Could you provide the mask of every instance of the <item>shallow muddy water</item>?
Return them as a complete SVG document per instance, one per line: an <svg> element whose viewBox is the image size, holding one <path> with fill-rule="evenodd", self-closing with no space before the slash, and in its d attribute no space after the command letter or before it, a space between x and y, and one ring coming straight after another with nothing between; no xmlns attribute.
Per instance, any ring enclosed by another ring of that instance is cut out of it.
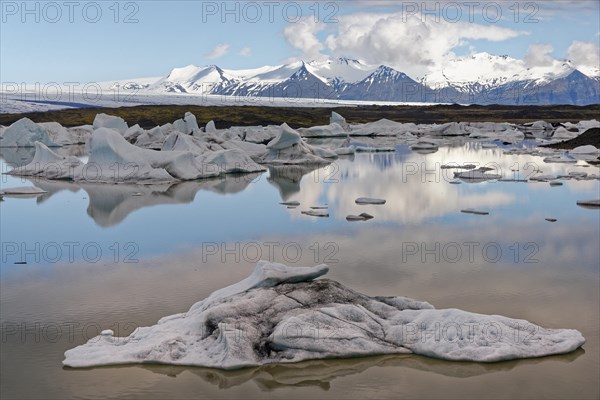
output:
<svg viewBox="0 0 600 400"><path fill-rule="evenodd" d="M1 397L6 398L535 398L599 398L600 359L600 210L577 207L576 200L600 198L599 180L564 180L562 186L552 187L546 182L489 182L452 184L454 170L439 169L443 163L487 165L506 178L523 181L541 170L545 174L561 174L576 171L599 174L598 168L585 164L548 164L533 155L504 155L501 149L483 149L477 143L441 148L433 154L418 154L399 144L395 153L357 154L321 168L278 167L266 173L168 185L147 186L84 184L27 180L2 175L2 188L34 184L48 192L36 198L6 198L0 204L2 255L0 275ZM111 367L78 370L61 367L64 351L85 342L103 329L113 329L118 336L129 335L136 327L152 325L163 316L183 312L213 291L246 277L260 258L297 266L327 263L332 268L327 277L368 295L400 295L428 301L438 308L453 308L525 319L548 328L575 328L588 339L582 349L567 355L490 364L439 361L418 356L385 356L346 360L328 360L232 371L150 365ZM1 149L2 172L31 156L28 152ZM328 206L329 218L312 217L300 214L311 207ZM386 205L355 205L357 197L386 198ZM347 222L345 216L365 212L375 216L368 222ZM460 213L465 207L489 211L489 216ZM302 205L292 210L278 202L297 200ZM85 149L60 149L85 157Z"/></svg>

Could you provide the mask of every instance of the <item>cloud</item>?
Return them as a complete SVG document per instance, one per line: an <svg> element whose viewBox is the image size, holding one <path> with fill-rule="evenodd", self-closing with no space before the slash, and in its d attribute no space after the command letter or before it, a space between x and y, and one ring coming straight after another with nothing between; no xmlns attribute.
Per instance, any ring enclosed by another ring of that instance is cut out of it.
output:
<svg viewBox="0 0 600 400"><path fill-rule="evenodd" d="M246 57L250 56L252 53L252 49L249 47L243 47L239 53L239 55Z"/></svg>
<svg viewBox="0 0 600 400"><path fill-rule="evenodd" d="M399 68L406 73L422 71L424 67L433 67L441 65L448 57L452 57L454 48L468 44L468 40L486 40L496 42L507 40L528 33L493 25L485 25L463 22L453 22L441 20L419 18L418 16L407 16L401 13L357 13L340 17L335 32L329 35L325 41L328 49L337 54L363 59L371 63L381 63Z"/></svg>
<svg viewBox="0 0 600 400"><path fill-rule="evenodd" d="M210 59L214 59L219 58L223 56L228 53L230 46L230 44L226 43L221 43L216 45L216 46L210 53L206 54L206 57Z"/></svg>
<svg viewBox="0 0 600 400"><path fill-rule="evenodd" d="M553 57L547 54L553 52L554 48L548 44L531 44L523 60L527 67L550 66L555 61Z"/></svg>
<svg viewBox="0 0 600 400"><path fill-rule="evenodd" d="M283 35L288 44L302 52L302 57L309 59L316 59L322 57L321 51L324 49L324 45L320 41L316 35L316 33L324 29L325 25L320 22L315 22L315 19L311 17L304 17L300 21L288 24L283 31Z"/></svg>
<svg viewBox="0 0 600 400"><path fill-rule="evenodd" d="M577 41L573 41L573 42L567 51L567 56L576 66L593 67L599 68L600 58L600 48L597 43Z"/></svg>

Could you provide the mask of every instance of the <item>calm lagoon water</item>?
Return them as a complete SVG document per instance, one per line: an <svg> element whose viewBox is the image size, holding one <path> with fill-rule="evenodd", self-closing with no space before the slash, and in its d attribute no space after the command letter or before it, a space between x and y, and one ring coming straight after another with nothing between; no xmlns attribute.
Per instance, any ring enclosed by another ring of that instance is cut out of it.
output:
<svg viewBox="0 0 600 400"><path fill-rule="evenodd" d="M66 182L33 181L2 175L1 188L34 184L49 192L36 198L6 198L0 204L2 255L0 274L1 378L0 398L13 398L573 398L600 398L600 211L576 206L576 200L600 198L600 182L568 180L561 187L550 187L548 183L494 182L450 184L453 170L441 170L439 165L454 162L491 166L507 178L526 179L538 170L550 175L578 171L599 174L598 168L581 161L576 165L542 163L542 158L528 155L504 155L501 149L482 149L479 144L465 143L423 155L398 144L396 153L358 154L318 169L292 167L272 168L265 174L156 186L74 184ZM490 364L444 362L413 355L309 362L228 372L209 369L145 365L78 370L62 368L63 351L83 343L103 329L113 329L116 335L126 335L139 326L151 325L164 316L184 311L215 290L245 278L259 258L300 266L326 262L332 267L328 277L369 295L401 295L428 301L438 308L454 308L526 319L546 327L579 329L588 340L581 350L568 355ZM2 172L32 156L30 151L1 150ZM330 218L302 216L302 210L325 205L329 208ZM386 198L384 206L358 206L353 201L362 196ZM367 222L346 222L346 215L368 212L376 218ZM489 216L463 214L460 210L468 207L491 211ZM297 199L302 205L292 210L278 203ZM84 148L60 149L85 158ZM557 218L554 224L544 218Z"/></svg>

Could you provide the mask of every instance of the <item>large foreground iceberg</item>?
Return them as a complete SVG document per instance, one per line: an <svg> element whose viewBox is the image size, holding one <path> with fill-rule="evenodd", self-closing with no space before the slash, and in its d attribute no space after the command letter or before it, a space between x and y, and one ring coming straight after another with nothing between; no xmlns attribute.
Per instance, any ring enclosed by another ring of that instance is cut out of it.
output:
<svg viewBox="0 0 600 400"><path fill-rule="evenodd" d="M313 359L352 357L380 354L418 354L442 359L487 362L542 356L572 352L584 344L585 340L579 331L567 329L545 329L529 322L496 315L484 315L453 309L436 310L428 303L401 297L371 297L358 293L330 279L313 280L329 272L327 266L293 268L260 260L251 276L240 282L215 292L205 299L193 305L188 312L163 318L154 326L137 328L129 337L114 337L112 331L106 330L85 344L65 352L64 366L85 367L137 363L157 363L233 369L275 363L287 363Z"/></svg>

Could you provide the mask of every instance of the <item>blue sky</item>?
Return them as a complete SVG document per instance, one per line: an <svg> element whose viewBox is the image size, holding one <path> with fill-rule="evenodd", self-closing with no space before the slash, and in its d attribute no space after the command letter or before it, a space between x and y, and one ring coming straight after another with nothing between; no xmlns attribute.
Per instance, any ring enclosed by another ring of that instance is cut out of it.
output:
<svg viewBox="0 0 600 400"><path fill-rule="evenodd" d="M187 65L217 64L225 68L237 69L279 64L297 58L308 59L341 55L364 59L371 63L383 63L407 70L414 70L443 62L446 57L484 51L523 59L533 44L546 45L543 55L561 59L571 56L588 63L596 63L600 26L599 2L593 0L524 2L509 2L474 1L477 5L451 1L425 2L429 13L413 9L424 2L374 0L368 1L227 2L217 1L122 1L26 2L1 0L0 53L0 81L5 82L88 82L165 75L173 68ZM496 16L500 2L502 15ZM573 46L575 41L586 45Z"/></svg>

